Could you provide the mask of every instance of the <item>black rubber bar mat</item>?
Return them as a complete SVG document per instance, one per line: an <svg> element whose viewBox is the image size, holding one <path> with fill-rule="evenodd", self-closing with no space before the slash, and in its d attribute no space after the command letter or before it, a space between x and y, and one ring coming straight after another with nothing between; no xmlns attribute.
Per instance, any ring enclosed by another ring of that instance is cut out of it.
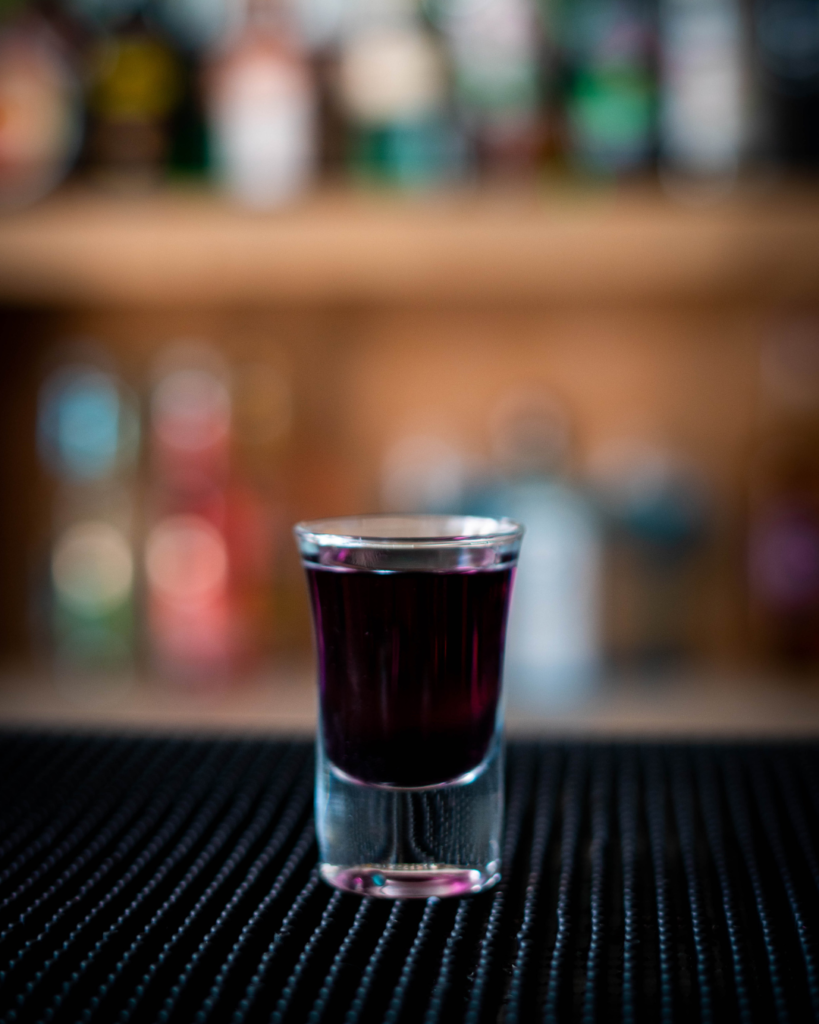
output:
<svg viewBox="0 0 819 1024"><path fill-rule="evenodd" d="M662 746L514 744L509 748L504 880L495 890L463 900L393 901L362 899L333 891L317 878L312 818L312 751L307 743L4 733L0 746L0 1020L56 1022L383 1022L409 1024L519 1022L809 1021L819 1017L819 746Z"/></svg>

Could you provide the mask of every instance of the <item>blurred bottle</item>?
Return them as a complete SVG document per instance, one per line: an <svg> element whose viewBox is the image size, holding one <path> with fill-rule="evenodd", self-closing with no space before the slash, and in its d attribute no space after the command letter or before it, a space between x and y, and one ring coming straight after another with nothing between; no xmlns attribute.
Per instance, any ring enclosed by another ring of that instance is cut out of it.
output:
<svg viewBox="0 0 819 1024"><path fill-rule="evenodd" d="M65 176L78 152L82 133L82 107L80 86L73 65L73 58L64 41L37 9L32 7L0 24L0 209L22 206L37 200L57 185Z"/></svg>
<svg viewBox="0 0 819 1024"><path fill-rule="evenodd" d="M562 35L568 67L565 107L570 161L584 172L601 175L621 175L645 169L654 149L655 115L654 29L650 8L645 0L578 0L564 4L561 10Z"/></svg>
<svg viewBox="0 0 819 1024"><path fill-rule="evenodd" d="M216 45L223 36L235 28L241 17L241 8L232 0L152 0L152 10L158 21L186 52L201 53ZM73 0L74 4L80 2L91 4L100 0ZM113 0L116 2L134 4L135 0ZM111 0L106 4L111 7Z"/></svg>
<svg viewBox="0 0 819 1024"><path fill-rule="evenodd" d="M816 0L754 0L757 51L772 122L771 145L774 158L780 165L793 170L814 171L819 163L819 16Z"/></svg>
<svg viewBox="0 0 819 1024"><path fill-rule="evenodd" d="M819 322L798 320L780 326L774 339L764 348L761 387L761 435L752 466L749 542L749 574L752 632L757 652L766 662L788 669L815 669L819 662Z"/></svg>
<svg viewBox="0 0 819 1024"><path fill-rule="evenodd" d="M447 113L447 84L443 54L429 29L420 18L415 0L351 0L346 15L339 48L339 91L341 105L349 121L348 163L353 177L367 182L410 187L422 187L436 184L452 174L456 158Z"/></svg>
<svg viewBox="0 0 819 1024"><path fill-rule="evenodd" d="M183 91L183 68L171 44L147 16L147 0L125 9L115 21L104 24L89 53L88 111L89 115L88 159L99 183L117 190L143 190L159 183L166 169L171 147L171 121Z"/></svg>
<svg viewBox="0 0 819 1024"><path fill-rule="evenodd" d="M454 70L456 108L467 139L472 160L483 173L493 178L519 178L531 175L535 171L541 139L540 27L534 0L441 0L437 19L447 41Z"/></svg>
<svg viewBox="0 0 819 1024"><path fill-rule="evenodd" d="M236 31L231 33L211 63L207 76L208 106L216 171L231 196L251 207L276 207L302 194L312 182L317 158L317 96L309 64L299 45L284 0L244 0L244 16Z"/></svg>
<svg viewBox="0 0 819 1024"><path fill-rule="evenodd" d="M291 0L299 37L309 59L316 97L317 168L321 180L337 182L346 176L347 125L339 94L337 49L343 32L349 0Z"/></svg>
<svg viewBox="0 0 819 1024"><path fill-rule="evenodd" d="M565 478L564 468L569 446L569 423L562 409L545 395L522 393L510 395L496 410L492 423L492 438L499 474L474 487L465 504L467 512L481 515L508 516L525 524L526 534L515 582L507 636L506 675L512 709L533 711L585 699L594 685L600 665L601 529L594 507L585 495Z"/></svg>
<svg viewBox="0 0 819 1024"><path fill-rule="evenodd" d="M387 449L382 465L381 486L381 506L385 511L447 513L457 509L462 505L467 474L467 460L457 446L437 433L407 433Z"/></svg>
<svg viewBox="0 0 819 1024"><path fill-rule="evenodd" d="M163 353L151 399L152 469L153 500L145 552L149 631L155 663L162 676L193 686L224 683L238 670L246 669L259 654L258 609L252 594L258 591L260 578L269 586L270 541L267 509L254 490L230 472L233 435L233 402L229 373L217 353L207 347L183 345Z"/></svg>
<svg viewBox="0 0 819 1024"><path fill-rule="evenodd" d="M145 570L150 638L155 664L162 675L194 683L227 673L233 656L228 589L228 555L225 534L225 506L230 436L231 401L226 372L217 356L206 349L183 347L165 353L151 397L151 428L153 505L145 550Z"/></svg>
<svg viewBox="0 0 819 1024"><path fill-rule="evenodd" d="M611 582L609 636L614 661L623 667L654 671L666 670L684 663L691 655L690 625L693 600L690 577L693 558L703 539L707 522L707 496L703 480L692 465L660 446L638 440L624 439L608 442L592 459L592 475L599 499L611 525L609 563Z"/></svg>
<svg viewBox="0 0 819 1024"><path fill-rule="evenodd" d="M203 180L209 171L211 162L209 130L203 80L203 67L205 55L225 31L227 20L226 6L222 1L208 0L195 4L188 0L165 0L160 4L155 0L157 18L173 45L179 71L178 97L168 120L169 143L167 161L167 172L170 178Z"/></svg>
<svg viewBox="0 0 819 1024"><path fill-rule="evenodd" d="M293 581L288 577L286 560L291 556L291 545L287 461L292 435L294 408L290 367L285 359L271 354L265 358L236 364L233 374L235 440L234 479L242 480L242 515L233 516L235 539L228 544L236 552L239 599L254 645L263 653L286 642L284 638L294 612Z"/></svg>
<svg viewBox="0 0 819 1024"><path fill-rule="evenodd" d="M109 682L131 669L135 647L135 578L133 548L134 515L132 474L138 447L138 423L135 400L103 358L85 358L65 362L48 376L39 392L38 445L43 462L57 482L52 516L53 530L48 572L50 634L58 669L71 675L102 673Z"/></svg>
<svg viewBox="0 0 819 1024"><path fill-rule="evenodd" d="M170 138L167 162L167 175L174 179L192 179L198 181L206 178L211 166L211 149L208 122L202 85L202 56L195 51L178 49L177 56L180 72L180 87L179 100L169 121Z"/></svg>
<svg viewBox="0 0 819 1024"><path fill-rule="evenodd" d="M691 199L717 197L729 190L735 181L749 144L750 124L747 41L744 33L739 0L660 0L661 77L660 138L660 158L664 181L674 194Z"/></svg>

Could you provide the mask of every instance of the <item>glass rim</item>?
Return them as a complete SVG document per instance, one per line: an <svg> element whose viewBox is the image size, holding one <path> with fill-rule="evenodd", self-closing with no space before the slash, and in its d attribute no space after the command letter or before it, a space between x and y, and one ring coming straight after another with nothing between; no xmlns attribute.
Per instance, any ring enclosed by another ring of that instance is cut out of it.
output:
<svg viewBox="0 0 819 1024"><path fill-rule="evenodd" d="M521 540L524 532L523 525L507 517L497 518L461 515L414 513L374 513L369 514L326 518L299 522L293 528L299 541L320 547L345 548L414 549L467 548L486 548ZM422 530L422 523L441 523L439 530L430 532L400 532L394 525L402 522L413 524L416 531Z"/></svg>

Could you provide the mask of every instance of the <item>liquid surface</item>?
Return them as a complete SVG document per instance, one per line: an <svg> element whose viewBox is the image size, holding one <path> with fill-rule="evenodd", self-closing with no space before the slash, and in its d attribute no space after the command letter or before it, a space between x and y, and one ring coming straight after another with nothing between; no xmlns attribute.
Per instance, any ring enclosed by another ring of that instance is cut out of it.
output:
<svg viewBox="0 0 819 1024"><path fill-rule="evenodd" d="M506 619L513 569L459 573L336 571L311 568L307 570L315 619L323 735L327 756L336 767L360 781L403 786L427 786L451 780L477 767L485 757L494 734L501 679Z"/></svg>

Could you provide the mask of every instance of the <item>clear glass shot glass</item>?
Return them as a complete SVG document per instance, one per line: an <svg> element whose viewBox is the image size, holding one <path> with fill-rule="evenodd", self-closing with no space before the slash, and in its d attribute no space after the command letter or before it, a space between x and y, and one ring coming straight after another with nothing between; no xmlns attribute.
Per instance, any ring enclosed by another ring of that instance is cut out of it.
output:
<svg viewBox="0 0 819 1024"><path fill-rule="evenodd" d="M438 515L370 515L299 523L294 529L309 584L317 651L320 714L317 749L316 817L322 877L336 888L361 894L397 898L460 895L482 891L499 881L503 807L502 672L507 613L523 529L512 520Z"/></svg>

